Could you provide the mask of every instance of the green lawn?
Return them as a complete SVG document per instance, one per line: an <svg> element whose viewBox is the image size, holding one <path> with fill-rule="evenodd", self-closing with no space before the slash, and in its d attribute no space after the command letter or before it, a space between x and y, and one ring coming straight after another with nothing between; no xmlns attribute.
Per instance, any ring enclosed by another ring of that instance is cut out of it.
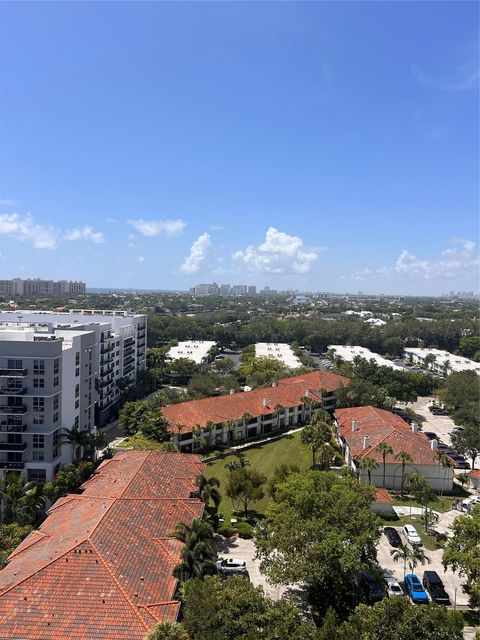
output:
<svg viewBox="0 0 480 640"><path fill-rule="evenodd" d="M296 464L301 469L308 469L311 464L311 450L300 442L300 432L291 435L283 437L276 441L245 450L244 452L252 467L264 474L267 478L271 477L274 469L282 463ZM232 515L233 507L229 498L224 495L226 480L226 474L225 465L236 457L231 454L207 464L205 475L209 477L216 476L220 481L220 490L223 496L219 511L225 519L225 523L229 523ZM262 514L271 499L266 495L263 500L251 505L251 509Z"/></svg>
<svg viewBox="0 0 480 640"><path fill-rule="evenodd" d="M442 497L438 496L438 500L434 501L433 500L428 503L429 508L441 513L448 511L451 509L453 497ZM414 499L410 499L407 495L402 498L399 494L397 495L392 495L393 501L393 506L422 507L422 505Z"/></svg>

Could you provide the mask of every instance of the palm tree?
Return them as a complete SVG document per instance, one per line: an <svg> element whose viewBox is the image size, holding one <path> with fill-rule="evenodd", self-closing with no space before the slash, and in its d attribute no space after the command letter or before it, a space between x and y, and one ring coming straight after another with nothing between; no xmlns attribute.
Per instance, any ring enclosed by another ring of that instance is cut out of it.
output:
<svg viewBox="0 0 480 640"><path fill-rule="evenodd" d="M208 420L206 423L205 429L209 434L209 443L212 444L212 434L214 434L216 429L215 423L212 421Z"/></svg>
<svg viewBox="0 0 480 640"><path fill-rule="evenodd" d="M166 621L162 623L158 623L148 634L145 638L145 640L189 640L190 637L182 624L170 621Z"/></svg>
<svg viewBox="0 0 480 640"><path fill-rule="evenodd" d="M230 419L224 422L224 426L227 430L228 436L228 443L231 444L233 440L233 433L236 426L236 421Z"/></svg>
<svg viewBox="0 0 480 640"><path fill-rule="evenodd" d="M213 529L209 523L199 519L194 519L190 525L182 522L178 522L172 535L184 544L181 554L181 566L182 574L188 578L193 577L201 577L210 569L214 566L215 551L213 540Z"/></svg>
<svg viewBox="0 0 480 640"><path fill-rule="evenodd" d="M333 447L328 443L323 443L318 449L316 453L317 457L319 461L321 470L329 471L330 465L335 454Z"/></svg>
<svg viewBox="0 0 480 640"><path fill-rule="evenodd" d="M302 404L302 423L304 423L305 422L306 414L307 407L311 407L313 405L313 401L311 397L307 396L302 396L300 400Z"/></svg>
<svg viewBox="0 0 480 640"><path fill-rule="evenodd" d="M382 443L377 446L376 451L377 452L382 454L383 468L383 478L382 487L385 488L386 465L386 455L393 455L394 452L392 447L386 443Z"/></svg>
<svg viewBox="0 0 480 640"><path fill-rule="evenodd" d="M26 524L26 520L30 521L34 520L37 511L43 503L44 499L34 481L25 482L25 476L17 471L7 471L0 480L0 500L2 504L2 520L5 524L20 520Z"/></svg>
<svg viewBox="0 0 480 640"><path fill-rule="evenodd" d="M301 433L301 439L302 443L310 447L312 451L312 468L315 469L316 457L316 452L323 444L330 443L332 435L331 428L326 422L321 422L313 421L304 427Z"/></svg>
<svg viewBox="0 0 480 640"><path fill-rule="evenodd" d="M453 464L451 460L444 452L438 451L436 455L435 454L435 459L442 465L444 472L443 485L442 483L441 495L443 498L444 487L446 478L447 470L453 468Z"/></svg>
<svg viewBox="0 0 480 640"><path fill-rule="evenodd" d="M410 548L408 545L401 542L398 547L390 552L392 557L395 562L399 561L403 561L404 574L403 578L405 579L406 569L406 565L410 557Z"/></svg>
<svg viewBox="0 0 480 640"><path fill-rule="evenodd" d="M244 423L245 435L245 439L247 436L247 426L248 422L254 417L248 412L245 412L242 416L242 418Z"/></svg>
<svg viewBox="0 0 480 640"><path fill-rule="evenodd" d="M409 568L411 573L413 573L415 569L418 564L424 565L426 563L430 563L430 559L426 555L422 548L418 546L414 546L410 551L408 562Z"/></svg>
<svg viewBox="0 0 480 640"><path fill-rule="evenodd" d="M436 501L437 497L426 478L422 475L417 473L411 475L409 478L409 487L412 494L417 501L421 504L424 509L424 517L425 529L427 532L429 521L428 523L429 511L428 506L430 501Z"/></svg>
<svg viewBox="0 0 480 640"><path fill-rule="evenodd" d="M284 410L284 409L283 405L279 404L276 404L275 407L274 407L277 418L277 430L281 429L280 428L280 425L281 415Z"/></svg>
<svg viewBox="0 0 480 640"><path fill-rule="evenodd" d="M378 468L379 465L377 461L373 458L368 457L364 457L360 462L360 468L365 469L367 470L368 478L368 483L371 484L371 474L374 469Z"/></svg>
<svg viewBox="0 0 480 640"><path fill-rule="evenodd" d="M407 463L411 463L413 460L411 455L408 452L402 451L395 455L396 460L401 462L402 467L401 484L401 496L404 497L404 488L405 468Z"/></svg>
<svg viewBox="0 0 480 640"><path fill-rule="evenodd" d="M211 477L207 479L203 474L197 480L198 489L200 498L208 508L211 499L214 504L215 511L217 511L221 500L221 495L218 489L220 486L220 481L215 477Z"/></svg>
<svg viewBox="0 0 480 640"><path fill-rule="evenodd" d="M86 430L81 430L75 426L72 429L64 428L62 434L61 443L69 443L72 447L73 459L78 461L81 457L82 453L82 449L90 446L90 433Z"/></svg>

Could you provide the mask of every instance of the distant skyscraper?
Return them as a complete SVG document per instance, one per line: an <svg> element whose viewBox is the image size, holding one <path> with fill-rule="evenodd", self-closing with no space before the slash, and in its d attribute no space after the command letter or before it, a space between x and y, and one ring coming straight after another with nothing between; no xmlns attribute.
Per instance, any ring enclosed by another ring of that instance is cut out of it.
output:
<svg viewBox="0 0 480 640"><path fill-rule="evenodd" d="M86 286L84 282L78 281L65 281L67 280L58 281L38 279L27 279L15 278L8 280L0 280L0 294L4 295L19 296L44 295L68 295L85 294L86 290Z"/></svg>

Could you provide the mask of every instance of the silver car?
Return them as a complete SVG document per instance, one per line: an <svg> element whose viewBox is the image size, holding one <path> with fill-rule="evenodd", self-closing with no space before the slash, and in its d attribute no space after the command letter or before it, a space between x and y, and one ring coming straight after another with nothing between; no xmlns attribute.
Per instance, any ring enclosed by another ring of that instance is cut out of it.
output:
<svg viewBox="0 0 480 640"><path fill-rule="evenodd" d="M384 573L384 578L386 585L386 590L389 597L401 596L405 595L399 583L390 572L386 571Z"/></svg>
<svg viewBox="0 0 480 640"><path fill-rule="evenodd" d="M233 558L220 558L215 564L218 571L222 573L233 573L246 572L246 564L244 560Z"/></svg>

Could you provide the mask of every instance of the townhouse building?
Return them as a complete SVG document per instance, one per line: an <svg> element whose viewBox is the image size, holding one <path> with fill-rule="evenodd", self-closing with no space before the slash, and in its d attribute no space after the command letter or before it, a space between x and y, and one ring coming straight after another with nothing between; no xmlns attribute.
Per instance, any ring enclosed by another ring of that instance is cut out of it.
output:
<svg viewBox="0 0 480 640"><path fill-rule="evenodd" d="M268 388L262 388L251 391L234 393L232 389L229 395L213 397L179 403L163 407L161 411L168 421L172 439L179 450L187 452L197 451L206 445L226 445L236 442L252 439L304 423L320 408L329 411L335 410L335 393L337 389L348 384L350 379L333 373L315 371L304 375L281 379Z"/></svg>

